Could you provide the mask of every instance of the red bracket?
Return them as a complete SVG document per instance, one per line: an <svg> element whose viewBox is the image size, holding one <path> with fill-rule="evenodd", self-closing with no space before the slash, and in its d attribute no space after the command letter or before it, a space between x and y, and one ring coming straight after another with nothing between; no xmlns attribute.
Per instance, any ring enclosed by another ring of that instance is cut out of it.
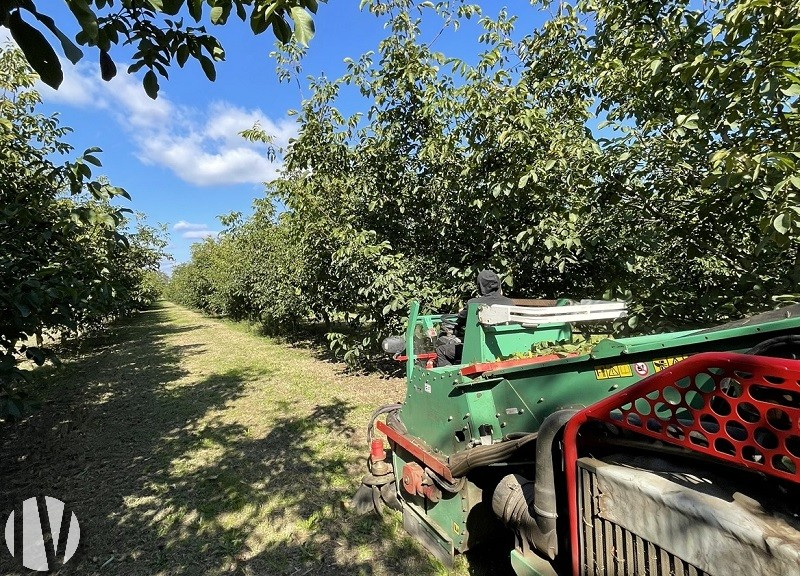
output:
<svg viewBox="0 0 800 576"><path fill-rule="evenodd" d="M426 360L425 368L428 369L434 368L436 363L437 354L434 352L432 353L428 353L418 354L414 356L414 360ZM393 359L400 362L405 362L409 358L405 355L395 355Z"/></svg>
<svg viewBox="0 0 800 576"><path fill-rule="evenodd" d="M731 353L703 353L695 355L577 413L567 424L564 435L564 451L572 540L573 573L577 574L579 566L576 473L580 427L590 420L602 422L743 467L800 484L800 361Z"/></svg>
<svg viewBox="0 0 800 576"><path fill-rule="evenodd" d="M455 481L447 464L434 455L429 452L410 436L401 433L395 430L380 420L376 422L376 428L385 434L390 440L403 448L411 454L418 460L448 482L453 483Z"/></svg>
<svg viewBox="0 0 800 576"><path fill-rule="evenodd" d="M424 470L417 462L412 462L404 465L402 472L402 486L409 494L418 495L423 495Z"/></svg>
<svg viewBox="0 0 800 576"><path fill-rule="evenodd" d="M490 362L476 363L461 369L460 374L468 377L477 376L484 373L502 369L537 364L561 359L565 357L578 356L574 352L563 356L553 354L527 358L519 358Z"/></svg>

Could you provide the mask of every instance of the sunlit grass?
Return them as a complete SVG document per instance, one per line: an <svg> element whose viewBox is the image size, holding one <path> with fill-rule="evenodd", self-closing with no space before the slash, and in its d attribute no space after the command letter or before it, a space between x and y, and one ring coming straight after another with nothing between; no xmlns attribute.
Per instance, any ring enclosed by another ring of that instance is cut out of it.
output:
<svg viewBox="0 0 800 576"><path fill-rule="evenodd" d="M42 411L3 437L3 451L14 465L0 474L5 500L13 503L32 491L61 497L75 510L85 536L80 555L64 567L61 574L84 574L99 571L122 574L246 574L300 576L304 574L434 575L470 573L466 561L459 559L454 572L444 568L404 533L399 515L355 517L344 508L364 473L365 426L374 407L402 398L403 381L378 377L345 375L342 366L319 360L311 350L291 347L254 333L246 326L210 319L168 303L117 326L110 335L73 346L62 370L41 370L34 374L44 385L49 400ZM0 574L15 573L5 557L0 558ZM23 463L32 454L36 462L35 473ZM65 436L63 420L72 422Z"/></svg>

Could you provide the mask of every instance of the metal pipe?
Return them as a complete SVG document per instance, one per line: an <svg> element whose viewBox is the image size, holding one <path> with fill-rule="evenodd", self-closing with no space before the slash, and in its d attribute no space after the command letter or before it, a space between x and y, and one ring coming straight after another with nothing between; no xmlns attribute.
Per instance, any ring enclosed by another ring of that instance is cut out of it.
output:
<svg viewBox="0 0 800 576"><path fill-rule="evenodd" d="M579 410L569 409L556 412L547 417L538 430L535 483L517 474L508 475L499 482L492 497L492 509L499 518L517 533L520 541L518 546L524 553L530 545L547 558L554 560L558 552L558 544L556 530L557 506L553 457L553 443L557 435L567 422Z"/></svg>
<svg viewBox="0 0 800 576"><path fill-rule="evenodd" d="M556 436L578 410L574 409L556 411L545 419L538 431L536 467L533 507L535 523L539 533L533 542L537 549L548 556L552 561L555 557L558 551L556 532L557 504L555 486L555 476L553 458L553 443Z"/></svg>

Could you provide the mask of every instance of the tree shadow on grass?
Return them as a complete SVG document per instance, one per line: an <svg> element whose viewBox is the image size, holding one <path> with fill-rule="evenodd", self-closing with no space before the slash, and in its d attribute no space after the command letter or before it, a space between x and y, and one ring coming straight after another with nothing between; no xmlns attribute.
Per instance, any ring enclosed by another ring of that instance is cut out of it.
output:
<svg viewBox="0 0 800 576"><path fill-rule="evenodd" d="M160 470L194 439L190 434L183 434L211 409L218 408L239 395L246 380L254 376L234 371L176 387L174 383L189 376L181 366L181 360L199 348L170 346L166 340L172 334L192 332L197 327L175 326L164 309L156 308L116 324L110 333L85 337L80 343L68 342L58 350L66 364L60 369L47 368L34 371L34 379L46 398L43 408L19 424L0 424L0 514L3 519L26 498L45 494L65 501L80 520L83 538L77 556L62 568L62 573L88 573L95 569L95 554L130 547L129 536L119 522L130 498L137 498ZM20 568L8 554L0 554L0 573L9 574Z"/></svg>
<svg viewBox="0 0 800 576"><path fill-rule="evenodd" d="M207 451L210 458L205 465L182 468L179 464L150 475L149 489L158 496L158 506L145 500L129 509L118 522L133 531L157 538L150 545L117 560L128 572L144 566L146 571L174 574L266 574L271 575L434 574L441 568L424 552L403 537L396 518L355 517L341 506L352 496L354 459L347 445L355 430L346 422L352 406L340 400L318 406L305 416L293 415L291 403L273 408L286 414L274 416L271 430L262 438L249 438L243 426L211 420L194 438L194 447L185 447L186 452Z"/></svg>
<svg viewBox="0 0 800 576"><path fill-rule="evenodd" d="M384 519L373 515L359 517L343 508L354 492L353 470L361 464L349 448L355 432L348 418L355 406L340 399L317 406L306 415L297 415L291 402L277 402L273 409L271 430L262 438L249 438L240 426L215 422L206 427L201 436L225 448L212 464L160 479L165 485L159 508L170 516L170 528L163 531L158 561L169 567L169 574L233 574L289 576L305 574L334 575L442 574L448 572L403 532L399 515L390 511ZM491 550L479 552L472 575L510 574L506 552L500 559ZM133 513L126 521L133 522L148 516Z"/></svg>
<svg viewBox="0 0 800 576"><path fill-rule="evenodd" d="M62 370L43 370L36 373L49 398L44 409L18 425L0 427L0 520L16 507L19 520L23 499L44 494L63 500L80 520L82 542L75 556L57 572L61 574L255 574L298 576L309 574L363 575L443 573L442 567L403 535L398 515L355 517L341 507L356 487L359 466L352 426L347 419L355 407L341 398L307 409L288 399L264 405L254 417L269 421L268 431L254 436L245 419L232 422L222 416L227 406L245 394L248 384L269 379L268 370L234 369L193 380L180 362L203 345L172 345L167 339L176 333L188 334L200 327L175 326L164 309L154 309L117 325L111 334L85 341ZM27 574L4 550L0 550L0 574Z"/></svg>

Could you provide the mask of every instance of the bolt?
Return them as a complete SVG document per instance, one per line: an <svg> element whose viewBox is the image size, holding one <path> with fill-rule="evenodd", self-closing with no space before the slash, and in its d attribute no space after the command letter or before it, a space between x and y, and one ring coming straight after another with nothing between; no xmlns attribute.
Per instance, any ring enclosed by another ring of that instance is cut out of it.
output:
<svg viewBox="0 0 800 576"><path fill-rule="evenodd" d="M468 412L464 415L464 419L466 419L470 418L471 414L472 413Z"/></svg>
<svg viewBox="0 0 800 576"><path fill-rule="evenodd" d="M453 420L453 416L448 416L448 417L447 421L449 422Z"/></svg>

